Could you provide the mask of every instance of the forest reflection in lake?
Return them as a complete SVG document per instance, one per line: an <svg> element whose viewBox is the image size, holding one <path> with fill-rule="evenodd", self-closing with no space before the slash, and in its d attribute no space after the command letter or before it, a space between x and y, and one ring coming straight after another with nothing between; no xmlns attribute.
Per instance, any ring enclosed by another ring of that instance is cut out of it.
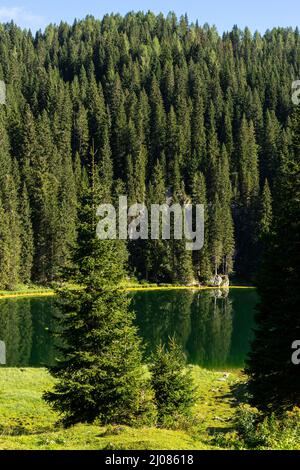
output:
<svg viewBox="0 0 300 470"><path fill-rule="evenodd" d="M237 289L228 291L220 290L195 291L191 290L161 291L148 291L129 294L132 298L131 308L136 312L136 323L145 344L145 353L148 357L159 342L166 342L170 336L175 336L184 349L189 363L196 364L209 369L226 369L243 367L245 358L248 352L252 336L255 309L258 299L256 291L252 289ZM55 330L55 298L33 298L31 299L9 299L0 301L0 341L5 344L6 366L11 367L36 367L54 364L56 354L55 341L51 332Z"/></svg>

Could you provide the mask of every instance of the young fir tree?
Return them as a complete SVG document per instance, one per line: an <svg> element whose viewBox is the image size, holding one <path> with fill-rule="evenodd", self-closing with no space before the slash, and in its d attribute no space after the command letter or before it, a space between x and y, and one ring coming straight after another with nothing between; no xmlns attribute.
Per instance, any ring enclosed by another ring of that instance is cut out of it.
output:
<svg viewBox="0 0 300 470"><path fill-rule="evenodd" d="M57 380L53 391L45 393L45 400L57 411L63 415L63 421L67 426L82 422L93 423L97 418L102 424L111 423L128 424L137 420L145 412L146 398L141 361L140 341L133 323L133 316L129 310L128 299L125 292L121 291L119 285L124 277L125 252L123 246L117 241L99 240L96 235L97 188L93 181L90 188L86 188L82 201L79 217L80 222L78 240L73 259L75 270L73 281L84 288L73 291L63 290L59 293L61 314L60 322L61 330L59 335L64 345L61 349L61 357L55 367L50 368L50 372Z"/></svg>
<svg viewBox="0 0 300 470"><path fill-rule="evenodd" d="M251 353L250 353L246 370L249 376L249 382L248 386L253 405L268 413L272 412L279 413L283 411L300 405L300 382L299 367L292 359L294 341L299 341L300 333L300 318L298 313L300 298L299 284L300 280L300 185L299 171L300 165L300 111L296 112L293 125L293 151L285 156L281 165L280 194L277 200L278 206L271 236L269 237L268 246L258 284L260 297L260 304L257 316L257 327Z"/></svg>
<svg viewBox="0 0 300 470"><path fill-rule="evenodd" d="M186 364L185 357L183 352L174 339L170 339L167 346L162 345L158 346L152 357L150 368L151 376L151 382L154 393L154 399L157 410L159 424L166 426L170 425L174 425L174 419L182 417L189 417L191 414L191 409L195 400L195 392L193 384L193 380L190 369L186 368Z"/></svg>

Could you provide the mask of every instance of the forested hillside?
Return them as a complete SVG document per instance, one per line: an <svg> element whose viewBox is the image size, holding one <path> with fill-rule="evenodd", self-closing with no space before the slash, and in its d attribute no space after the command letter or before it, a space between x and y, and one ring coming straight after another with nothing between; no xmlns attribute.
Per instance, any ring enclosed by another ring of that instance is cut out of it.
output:
<svg viewBox="0 0 300 470"><path fill-rule="evenodd" d="M264 247L264 239L272 224L272 210L276 210L276 199L280 192L277 176L281 158L290 151L291 83L300 77L300 34L292 29L275 29L263 35L236 28L220 37L214 28L189 24L187 18L177 19L172 13L167 17L139 13L122 16L105 16L102 21L89 17L72 25L49 26L46 31L35 36L12 25L0 25L0 77L7 85L7 104L0 106L0 288L9 288L21 283L37 282L45 284L60 279L62 268L68 265L76 238L78 202L94 161L99 174L104 201L115 201L119 195L127 194L130 202L163 203L171 193L174 201L206 204L206 233L204 250L193 253L185 250L185 241L150 241L128 242L129 272L142 279L158 282L186 283L210 278L214 273L229 274L233 272L245 279L251 278L257 269Z"/></svg>

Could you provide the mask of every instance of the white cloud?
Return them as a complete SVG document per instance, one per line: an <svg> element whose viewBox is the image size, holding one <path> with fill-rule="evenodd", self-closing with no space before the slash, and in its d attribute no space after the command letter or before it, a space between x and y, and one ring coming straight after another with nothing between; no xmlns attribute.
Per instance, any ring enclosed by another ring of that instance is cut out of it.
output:
<svg viewBox="0 0 300 470"><path fill-rule="evenodd" d="M0 7L0 22L10 22L12 19L16 24L26 28L36 29L41 28L45 25L45 19L41 16L31 13L22 7L16 6L14 7Z"/></svg>

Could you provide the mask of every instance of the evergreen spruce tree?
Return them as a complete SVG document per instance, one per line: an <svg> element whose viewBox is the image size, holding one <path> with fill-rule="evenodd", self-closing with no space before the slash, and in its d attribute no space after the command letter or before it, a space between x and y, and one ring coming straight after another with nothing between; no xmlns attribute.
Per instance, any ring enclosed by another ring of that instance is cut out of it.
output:
<svg viewBox="0 0 300 470"><path fill-rule="evenodd" d="M102 85L100 84L98 87L95 77L94 72L91 77L89 86L88 91L88 108L89 132L94 140L95 147L98 149L103 148L107 145L107 127L108 119Z"/></svg>
<svg viewBox="0 0 300 470"><path fill-rule="evenodd" d="M60 157L54 144L50 126L50 121L45 111L40 117L37 126L38 134L35 153L30 174L35 183L34 187L30 184L33 209L32 214L32 219L35 238L35 250L33 274L34 280L44 285L56 278L59 268L57 255L58 245L61 241L59 235L59 207L58 203L59 185L59 181L61 166Z"/></svg>
<svg viewBox="0 0 300 470"><path fill-rule="evenodd" d="M80 223L77 245L73 259L76 270L73 279L79 285L83 286L82 290L73 291L63 290L59 293L61 314L60 325L61 329L60 336L64 344L58 364L49 370L57 380L54 390L45 394L45 399L54 409L62 414L64 423L68 426L81 422L92 423L97 419L103 424L111 423L128 424L136 422L147 408L145 387L141 362L140 341L133 323L133 315L129 310L128 299L125 292L121 291L119 285L124 277L124 265L126 261L123 248L118 241L99 240L96 236L96 201L97 187L94 177L91 187L85 189L79 217Z"/></svg>
<svg viewBox="0 0 300 470"><path fill-rule="evenodd" d="M10 285L10 275L9 271L10 263L9 240L10 235L9 233L9 229L7 217L2 205L1 198L0 201L0 285L2 289L7 289Z"/></svg>
<svg viewBox="0 0 300 470"><path fill-rule="evenodd" d="M109 133L107 125L104 129L102 137L103 145L101 149L100 172L101 188L102 196L102 200L109 204L111 197L112 189L114 172L113 165L111 149L109 139Z"/></svg>
<svg viewBox="0 0 300 470"><path fill-rule="evenodd" d="M274 111L267 110L265 121L264 138L264 152L262 156L261 163L261 177L264 179L268 179L269 183L273 186L273 181L276 176L279 164L280 164L280 126Z"/></svg>
<svg viewBox="0 0 300 470"><path fill-rule="evenodd" d="M57 230L55 240L56 245L55 256L55 261L57 268L57 275L59 278L61 269L68 267L71 263L71 258L76 239L77 209L77 204L78 200L76 190L76 184L72 162L71 155L65 154L62 159L61 166L60 182L57 197L58 211L56 228Z"/></svg>
<svg viewBox="0 0 300 470"><path fill-rule="evenodd" d="M24 284L29 284L31 281L32 270L33 264L34 248L34 244L33 231L31 219L31 211L27 189L26 184L24 183L21 197L20 206L21 228L21 255L20 278Z"/></svg>
<svg viewBox="0 0 300 470"><path fill-rule="evenodd" d="M210 234L210 250L212 262L214 273L216 276L219 272L219 269L221 265L223 257L223 215L222 206L218 194L216 194L214 203L211 209Z"/></svg>
<svg viewBox="0 0 300 470"><path fill-rule="evenodd" d="M211 101L209 111L208 128L207 151L205 166L205 170L204 172L207 178L208 199L210 202L214 201L216 194L216 172L217 162L220 152L218 137L216 129L215 116L215 111L213 103Z"/></svg>
<svg viewBox="0 0 300 470"><path fill-rule="evenodd" d="M233 153L234 147L233 135L232 128L232 119L230 106L231 105L227 104L224 115L223 120L223 143L225 144L227 153L228 153L229 159L231 159Z"/></svg>
<svg viewBox="0 0 300 470"><path fill-rule="evenodd" d="M204 206L204 247L200 250L194 251L193 256L193 262L195 273L195 278L198 278L200 282L204 282L208 281L211 277L211 263L209 251L209 226L208 224L209 220L207 199L206 190L206 184L204 175L199 172L194 175L192 187L192 203L195 205L199 204Z"/></svg>
<svg viewBox="0 0 300 470"><path fill-rule="evenodd" d="M219 160L218 165L216 180L217 193L219 197L220 204L222 205L222 253L223 258L222 263L222 272L227 275L231 273L233 266L233 258L235 246L234 235L234 226L231 208L232 196L232 190L230 178L230 169L227 151L225 146L223 144L221 156Z"/></svg>
<svg viewBox="0 0 300 470"><path fill-rule="evenodd" d="M239 167L240 189L240 200L246 207L250 207L257 196L259 188L258 150L256 142L254 127L252 122L248 123L244 115L241 125L239 140Z"/></svg>
<svg viewBox="0 0 300 470"><path fill-rule="evenodd" d="M271 230L272 223L273 217L272 200L272 196L269 184L267 179L265 182L261 198L260 217L260 238L264 238L268 236Z"/></svg>
<svg viewBox="0 0 300 470"><path fill-rule="evenodd" d="M146 245L146 275L148 280L155 282L171 282L172 276L172 270L170 260L170 246L169 241L161 239L162 225L160 220L159 224L160 234L159 239L153 240L151 232ZM165 185L165 180L163 166L159 160L158 160L155 166L152 178L151 179L148 190L147 205L151 218L151 204L163 205L167 203L167 193Z"/></svg>
<svg viewBox="0 0 300 470"><path fill-rule="evenodd" d="M236 268L239 275L245 279L251 278L258 268L258 239L257 226L259 218L258 204L259 186L258 149L256 141L254 127L251 121L248 123L246 117L243 116L240 130L238 143L239 161L239 191L238 204L235 213L237 244L237 259Z"/></svg>
<svg viewBox="0 0 300 470"><path fill-rule="evenodd" d="M150 125L151 133L151 148L149 164L150 169L164 149L165 145L166 135L166 115L165 111L162 97L158 82L155 76L152 79L150 95L151 117Z"/></svg>
<svg viewBox="0 0 300 470"><path fill-rule="evenodd" d="M192 252L186 249L186 245L187 241L183 232L182 233L182 239L180 240L175 239L174 226L174 217L172 217L170 225L171 227L171 240L169 241L171 249L170 256L171 254L172 280L173 284L177 284L188 285L194 283L194 273L192 261ZM179 163L180 159L176 155L174 166L172 170L172 188L173 192L172 197L172 204L180 204L181 209L187 201L187 196L185 192L184 182L182 182Z"/></svg>
<svg viewBox="0 0 300 470"><path fill-rule="evenodd" d="M126 155L127 118L125 108L125 99L121 81L119 76L117 73L114 80L112 96L110 98L110 103L111 127L112 131L111 140L111 148L114 161L115 172L116 178L125 178L124 170L126 167L125 163Z"/></svg>
<svg viewBox="0 0 300 470"><path fill-rule="evenodd" d="M7 288L13 289L19 283L20 265L20 218L18 208L18 195L20 179L19 169L16 161L12 159L10 153L9 140L6 128L5 116L0 110L0 198L2 202L3 212L3 227L4 233L7 229L10 235L6 239L3 253L7 253L6 264L3 271L8 273L3 277L7 279Z"/></svg>
<svg viewBox="0 0 300 470"><path fill-rule="evenodd" d="M178 152L178 140L177 142L178 131L177 120L175 112L173 106L171 106L170 111L167 118L167 129L166 146L166 150L167 164L171 167L174 161L174 159Z"/></svg>
<svg viewBox="0 0 300 470"><path fill-rule="evenodd" d="M75 118L73 124L73 141L72 145L74 155L77 151L81 157L81 161L86 164L88 160L89 148L89 136L88 119L88 115L86 110L83 105L80 104L75 112Z"/></svg>
<svg viewBox="0 0 300 470"><path fill-rule="evenodd" d="M295 115L293 125L293 145L292 152L283 158L280 175L280 195L277 201L278 206L272 232L268 240L268 245L258 283L260 298L260 305L256 320L257 324L255 336L246 371L249 376L249 391L251 395L251 402L260 409L267 413L280 413L300 405L300 384L299 367L292 362L293 343L300 338L300 324L298 312L300 297L299 291L300 263L299 237L300 233L300 183L299 173L300 161L300 113L298 109Z"/></svg>
<svg viewBox="0 0 300 470"><path fill-rule="evenodd" d="M198 169L203 169L203 163L205 162L206 152L206 135L205 126L204 111L203 100L198 89L194 101L194 105L192 119L192 128L191 132L192 144L192 152L195 152L197 161Z"/></svg>

